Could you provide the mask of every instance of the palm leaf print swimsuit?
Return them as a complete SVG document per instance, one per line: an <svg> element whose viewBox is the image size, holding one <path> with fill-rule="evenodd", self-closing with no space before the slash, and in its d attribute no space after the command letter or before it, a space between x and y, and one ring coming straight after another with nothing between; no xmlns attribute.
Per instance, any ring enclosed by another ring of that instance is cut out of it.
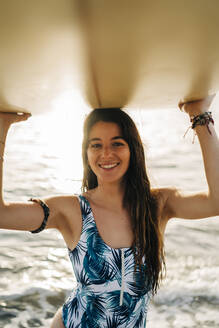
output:
<svg viewBox="0 0 219 328"><path fill-rule="evenodd" d="M131 248L124 248L116 249L112 248L105 243L99 235L91 207L88 201L85 197L80 195L79 198L82 216L82 231L80 239L75 249L69 251L69 255L77 281L77 286L63 306L63 323L66 328L139 328L146 327L146 319L147 309L151 294L149 289L143 281L141 273L138 271L134 274L134 256Z"/></svg>

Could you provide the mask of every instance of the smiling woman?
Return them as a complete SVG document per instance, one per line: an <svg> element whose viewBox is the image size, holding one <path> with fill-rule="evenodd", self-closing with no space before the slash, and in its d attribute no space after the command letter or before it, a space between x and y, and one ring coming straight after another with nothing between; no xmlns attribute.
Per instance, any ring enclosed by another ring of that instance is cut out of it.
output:
<svg viewBox="0 0 219 328"><path fill-rule="evenodd" d="M132 214L129 220L132 227L132 246L139 244L139 248L135 255L136 264L141 265L142 261L142 257L146 255L144 250L145 234L152 233L153 239L148 234L147 239L154 243L153 249L155 253L151 252L150 256L155 259L151 258L147 270L153 272L154 276L150 282L152 284L155 291L159 282L159 272L162 266L163 257L162 240L158 227L157 217L157 205L156 197L152 192L150 188L150 183L146 172L144 151L141 139L137 129L133 121L125 112L118 108L107 108L103 109L95 109L87 118L84 125L83 154L84 173L83 186L84 193L93 190L98 189L97 193L104 194L107 189L111 190L116 196L120 195L123 206L126 210ZM94 169L96 169L96 174L89 166L89 150L90 140L97 137L104 143L100 145L100 155L94 157ZM110 159L120 164L109 171L102 169L99 165ZM113 138L121 137L122 142L122 146L116 147L116 150L110 151L108 149L114 142ZM147 215L149 220L145 221L141 218ZM159 254L160 260L156 259L155 254ZM137 201L143 197L141 204Z"/></svg>
<svg viewBox="0 0 219 328"><path fill-rule="evenodd" d="M102 180L111 183L113 183L118 180L122 179L127 170L129 166L130 153L128 144L127 143L122 136L122 133L118 125L114 123L100 121L93 126L90 132L89 142L87 151L88 163L89 166L95 175L99 177L99 186Z"/></svg>
<svg viewBox="0 0 219 328"><path fill-rule="evenodd" d="M217 163L219 159L218 140L209 111L202 115L210 106L213 96L203 100L185 104L184 109L191 117L196 116L195 122L203 122L194 127L201 145L204 159L208 188L207 192L197 192L191 195L172 188L152 188L146 172L144 151L140 136L132 119L122 110L118 108L95 109L86 118L84 125L83 151L82 152L84 171L82 186L83 193L79 196L58 196L48 198L40 202L6 203L1 193L0 204L0 228L5 229L32 231L54 228L61 232L67 246L77 281L77 286L65 303L51 327L77 327L100 326L124 328L142 328L146 326L147 306L151 297L158 289L164 269L163 236L167 222L173 217L189 219L196 219L218 215L218 183L219 175ZM19 119L15 114L0 113L0 156L3 157L6 137L9 127ZM210 118L205 123L204 117ZM3 164L1 159L1 174Z"/></svg>
<svg viewBox="0 0 219 328"><path fill-rule="evenodd" d="M82 233L80 229L76 238L79 242L70 254L70 258L74 267L78 282L77 292L72 294L65 304L63 310L63 320L66 327L71 327L72 323L81 325L86 316L86 324L94 324L93 320L100 325L108 323L113 327L141 327L145 324L147 304L151 295L157 287L159 279L159 272L162 265L162 239L158 229L157 210L157 200L150 189L150 185L145 169L144 152L141 140L135 125L129 116L119 108L106 108L93 110L85 120L84 128L83 151L84 177L82 187L85 193L79 198L82 214ZM144 240L146 231L150 231L151 237L150 242L153 250L149 258L145 252ZM77 307L77 314L72 313L73 304L78 304L74 311ZM145 215L149 218L146 222L140 218ZM135 201L143 196L142 202ZM85 282L81 274L89 280ZM86 298L81 300L85 291ZM147 256L147 267L145 262ZM136 181L133 177L137 177Z"/></svg>

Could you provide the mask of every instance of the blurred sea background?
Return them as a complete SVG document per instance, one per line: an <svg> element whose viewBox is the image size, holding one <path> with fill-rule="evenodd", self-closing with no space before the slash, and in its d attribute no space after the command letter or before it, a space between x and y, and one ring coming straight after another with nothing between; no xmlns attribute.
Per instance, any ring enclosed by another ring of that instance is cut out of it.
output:
<svg viewBox="0 0 219 328"><path fill-rule="evenodd" d="M169 222L165 237L167 276L159 291L150 304L148 315L147 328L194 328L219 327L219 216L207 219L191 221L174 219ZM75 285L75 280L65 244L58 232L49 230L35 236L28 232L5 231L0 230L0 328L49 327L51 319ZM57 111L41 116L34 116L26 122L18 124L12 127L8 136L5 157L4 184L5 200L10 201L25 201L32 197L45 197L51 195L59 195L80 193L82 170L81 152L82 124L86 113L77 109L64 112ZM128 111L138 125L145 146L148 170L153 186L175 186L190 191L199 191L207 187L198 139L192 144L193 135L191 131L183 139L183 135L190 124L188 116L177 109L136 110ZM216 98L212 108L217 132L219 133L219 117L218 102Z"/></svg>

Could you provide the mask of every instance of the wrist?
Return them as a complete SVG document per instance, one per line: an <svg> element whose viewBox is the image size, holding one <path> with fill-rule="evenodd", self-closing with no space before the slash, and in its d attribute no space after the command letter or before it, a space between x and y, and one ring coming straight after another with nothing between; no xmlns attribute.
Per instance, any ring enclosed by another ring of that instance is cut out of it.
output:
<svg viewBox="0 0 219 328"><path fill-rule="evenodd" d="M208 111L209 111L211 104L215 96L215 94L213 94L201 99L185 101L180 101L178 105L180 109L181 110L187 113L190 117L199 115L203 114Z"/></svg>
<svg viewBox="0 0 219 328"><path fill-rule="evenodd" d="M5 146L5 142L1 141L0 142L0 157L4 152Z"/></svg>
<svg viewBox="0 0 219 328"><path fill-rule="evenodd" d="M208 111L206 110L193 110L186 113L189 115L190 119L191 119L197 116L202 115Z"/></svg>
<svg viewBox="0 0 219 328"><path fill-rule="evenodd" d="M212 135L211 128L210 130L209 125L214 125L214 121L213 119L210 111L204 111L206 112L201 112L201 114L195 115L191 115L190 117L190 121L192 124L187 130L184 136L184 138L190 128L194 130L199 126L204 126L206 127L209 134ZM195 132L194 135L193 142L194 144L194 139L196 134L196 130Z"/></svg>
<svg viewBox="0 0 219 328"><path fill-rule="evenodd" d="M207 111L203 113L195 116L191 116L191 118L190 120L192 124L191 128L194 129L198 126L206 126L209 133L210 135L211 133L209 126L210 123L214 125L214 121L213 119L210 111Z"/></svg>
<svg viewBox="0 0 219 328"><path fill-rule="evenodd" d="M3 144L5 144L6 136L7 138L8 131L10 127L10 125L1 124L1 121L0 124L0 146Z"/></svg>

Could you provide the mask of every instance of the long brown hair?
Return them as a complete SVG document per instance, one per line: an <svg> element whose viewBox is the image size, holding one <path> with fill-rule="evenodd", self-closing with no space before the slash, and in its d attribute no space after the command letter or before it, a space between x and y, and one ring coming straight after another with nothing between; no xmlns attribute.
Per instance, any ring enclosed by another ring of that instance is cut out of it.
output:
<svg viewBox="0 0 219 328"><path fill-rule="evenodd" d="M124 177L125 189L123 202L123 206L129 210L131 218L132 227L134 235L134 239L132 247L134 251L135 261L135 271L138 266L142 271L144 267L147 274L147 280L154 295L156 293L161 279L163 275L163 269L165 268L163 240L159 227L158 216L158 204L157 195L151 189L150 182L146 172L145 158L143 145L139 134L135 124L128 114L119 108L105 108L103 109L94 109L86 118L84 124L84 134L82 148L82 152L84 171L82 186L82 191L84 192L97 187L98 184L96 176L90 168L88 164L87 151L90 131L94 124L100 121L116 123L120 127L124 140L128 143L130 151L130 162L129 167ZM146 264L145 266L141 264Z"/></svg>

